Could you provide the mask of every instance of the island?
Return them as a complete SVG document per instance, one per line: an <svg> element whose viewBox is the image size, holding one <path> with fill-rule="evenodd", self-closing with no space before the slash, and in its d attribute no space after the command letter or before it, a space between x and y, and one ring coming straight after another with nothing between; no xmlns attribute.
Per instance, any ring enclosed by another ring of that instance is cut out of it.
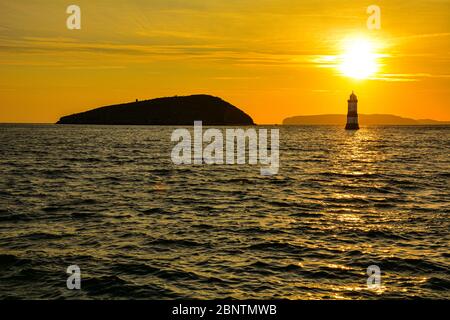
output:
<svg viewBox="0 0 450 320"><path fill-rule="evenodd" d="M218 97L201 94L197 95L166 97L140 101L101 107L88 111L62 117L56 124L122 125L193 125L194 121L202 121L204 125L215 125L220 126L237 125L241 126L246 125L254 125L253 119L243 111Z"/></svg>
<svg viewBox="0 0 450 320"><path fill-rule="evenodd" d="M394 115L384 114L359 114L359 124L362 125L430 125L449 125L450 122L446 121L440 121L428 119L415 120L415 119L406 118ZM312 115L296 116L284 119L283 125L334 125L345 126L347 119L347 115L341 114L326 114L322 115Z"/></svg>

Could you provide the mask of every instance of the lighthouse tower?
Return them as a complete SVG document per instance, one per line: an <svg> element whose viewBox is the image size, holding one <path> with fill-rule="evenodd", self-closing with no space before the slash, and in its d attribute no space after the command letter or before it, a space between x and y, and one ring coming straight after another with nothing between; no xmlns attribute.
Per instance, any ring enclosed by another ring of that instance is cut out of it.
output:
<svg viewBox="0 0 450 320"><path fill-rule="evenodd" d="M347 119L346 130L358 130L359 128L358 119L357 106L358 100L353 91L348 102L348 110Z"/></svg>

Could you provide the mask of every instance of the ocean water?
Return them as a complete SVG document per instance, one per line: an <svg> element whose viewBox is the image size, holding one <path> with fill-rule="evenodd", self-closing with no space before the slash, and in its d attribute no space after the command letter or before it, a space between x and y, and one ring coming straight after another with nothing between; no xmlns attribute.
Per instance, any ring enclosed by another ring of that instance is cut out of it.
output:
<svg viewBox="0 0 450 320"><path fill-rule="evenodd" d="M274 177L261 177L258 166L173 166L170 159L172 127L122 127L31 125L0 125L0 298L55 299L166 299L189 298L325 299L450 298L449 229L450 195L450 127L367 127L355 132L348 132L339 127L280 127L280 172ZM81 267L81 291L66 289L66 269L70 264ZM367 289L367 268L375 264L381 269L381 287L375 290Z"/></svg>

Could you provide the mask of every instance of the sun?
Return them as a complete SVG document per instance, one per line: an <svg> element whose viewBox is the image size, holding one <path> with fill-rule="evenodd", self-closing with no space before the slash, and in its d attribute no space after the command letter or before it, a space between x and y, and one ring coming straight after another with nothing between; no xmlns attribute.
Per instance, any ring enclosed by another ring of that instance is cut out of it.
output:
<svg viewBox="0 0 450 320"><path fill-rule="evenodd" d="M379 69L379 65L378 58L381 56L375 52L375 44L369 40L361 38L344 41L343 48L344 46L344 52L340 57L339 71L344 75L356 79L366 79L376 74Z"/></svg>

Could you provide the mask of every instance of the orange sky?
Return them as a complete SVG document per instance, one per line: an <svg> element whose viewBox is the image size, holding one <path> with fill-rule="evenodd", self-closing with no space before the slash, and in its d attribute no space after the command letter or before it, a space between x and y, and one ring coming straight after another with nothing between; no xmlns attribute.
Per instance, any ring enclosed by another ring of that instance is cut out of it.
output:
<svg viewBox="0 0 450 320"><path fill-rule="evenodd" d="M0 122L55 122L60 116L104 105L164 96L205 93L219 96L249 113L257 123L280 123L284 118L296 115L346 112L348 95L354 90L359 97L359 113L389 113L408 117L450 120L450 1L368 1L222 0L95 0L76 0L71 2L80 6L82 14L82 30L67 30L66 25L68 2L59 0L19 1L0 0ZM357 80L341 74L337 61L346 50L343 39L357 37L377 43L379 70L369 78ZM372 3L381 7L381 30L368 30L366 9Z"/></svg>

